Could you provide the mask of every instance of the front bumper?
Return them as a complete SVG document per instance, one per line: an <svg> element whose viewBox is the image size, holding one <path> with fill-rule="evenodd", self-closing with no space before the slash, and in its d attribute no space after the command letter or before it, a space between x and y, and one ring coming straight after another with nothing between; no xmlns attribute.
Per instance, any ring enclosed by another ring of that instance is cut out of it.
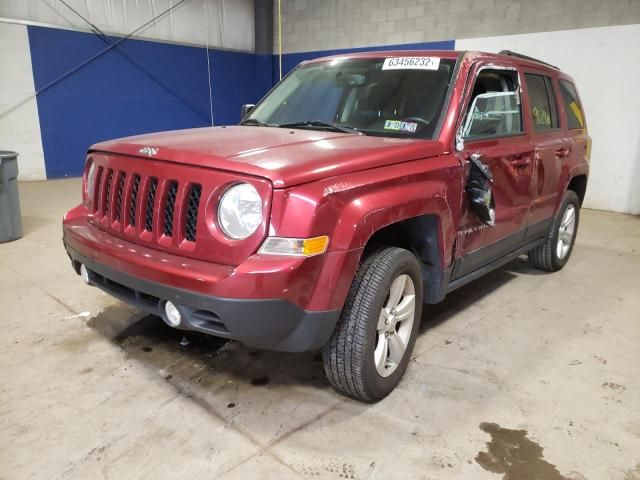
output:
<svg viewBox="0 0 640 480"><path fill-rule="evenodd" d="M65 247L77 272L81 263L88 269L90 284L142 310L161 317L166 320L163 306L165 301L169 300L179 307L182 322L176 328L195 331L240 341L248 346L270 350L298 352L320 348L329 340L338 319L341 310L321 311L307 311L284 299L237 299L212 296L181 289L142 279L111 268L84 255L73 248L65 240Z"/></svg>
<svg viewBox="0 0 640 480"><path fill-rule="evenodd" d="M178 328L197 331L237 340L254 347L285 351L305 351L321 347L328 341L335 326L359 261L360 250L332 252L308 258L282 257L253 255L237 266L219 264L172 254L114 236L88 222L86 208L78 206L65 215L63 227L63 242L77 272L81 263L89 269L92 284L125 301L131 303L148 312L164 317L164 302L170 300L180 307L184 321Z"/></svg>

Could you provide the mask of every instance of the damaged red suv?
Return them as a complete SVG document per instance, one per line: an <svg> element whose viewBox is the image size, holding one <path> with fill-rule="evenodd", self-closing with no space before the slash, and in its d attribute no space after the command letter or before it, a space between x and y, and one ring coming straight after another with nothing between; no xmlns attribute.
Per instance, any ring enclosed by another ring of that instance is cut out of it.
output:
<svg viewBox="0 0 640 480"><path fill-rule="evenodd" d="M331 384L341 392L366 402L381 399L398 384L409 362L421 320L423 303L439 303L447 293L527 252L532 265L549 272L561 269L571 256L587 182L590 144L581 103L572 78L547 63L510 52L396 51L344 55L304 62L285 78L257 106L244 106L241 125L150 134L95 144L87 153L82 203L64 215L64 244L76 271L88 283L159 317L172 327L233 339L253 347L285 351L323 349L324 367Z"/></svg>

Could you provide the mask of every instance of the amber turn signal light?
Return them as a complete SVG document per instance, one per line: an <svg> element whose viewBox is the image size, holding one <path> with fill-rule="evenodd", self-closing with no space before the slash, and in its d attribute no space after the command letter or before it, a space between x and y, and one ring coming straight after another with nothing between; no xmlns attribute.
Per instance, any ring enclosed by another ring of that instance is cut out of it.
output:
<svg viewBox="0 0 640 480"><path fill-rule="evenodd" d="M304 239L279 237L268 237L260 248L258 253L262 254L273 255L298 256L308 257L324 253L327 249L329 242L329 236L321 236Z"/></svg>

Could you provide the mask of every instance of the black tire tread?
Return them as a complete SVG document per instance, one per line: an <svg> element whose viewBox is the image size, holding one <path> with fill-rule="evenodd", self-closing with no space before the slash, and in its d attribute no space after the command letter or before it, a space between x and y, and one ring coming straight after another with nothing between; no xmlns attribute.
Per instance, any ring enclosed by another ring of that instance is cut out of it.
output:
<svg viewBox="0 0 640 480"><path fill-rule="evenodd" d="M579 200L575 192L569 190L565 192L563 201L559 210L546 235L544 243L537 247L528 251L528 257L531 264L538 269L550 272L554 272L560 270L565 264L558 265L555 258L556 238L556 233L559 227L559 223L562 219L563 213L567 204L572 202L576 207L576 215L579 215ZM573 236L577 235L578 219L576 219L576 230Z"/></svg>
<svg viewBox="0 0 640 480"><path fill-rule="evenodd" d="M361 265L353 282L336 329L329 342L324 348L323 357L326 375L334 388L348 396L369 402L377 400L373 394L367 389L360 366L364 365L367 348L367 326L369 319L367 312L376 300L376 295L384 278L384 273L395 266L398 256L408 253L404 249L393 247L388 247L371 254Z"/></svg>

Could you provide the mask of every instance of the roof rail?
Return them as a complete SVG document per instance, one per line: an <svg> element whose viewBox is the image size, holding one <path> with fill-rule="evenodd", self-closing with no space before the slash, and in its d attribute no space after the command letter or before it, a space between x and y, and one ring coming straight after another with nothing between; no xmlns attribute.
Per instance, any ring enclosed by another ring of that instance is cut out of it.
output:
<svg viewBox="0 0 640 480"><path fill-rule="evenodd" d="M508 50L503 50L498 53L500 54L514 57L539 63L546 65L555 69L560 70L560 68L556 66L538 59L536 58L521 54Z"/></svg>

